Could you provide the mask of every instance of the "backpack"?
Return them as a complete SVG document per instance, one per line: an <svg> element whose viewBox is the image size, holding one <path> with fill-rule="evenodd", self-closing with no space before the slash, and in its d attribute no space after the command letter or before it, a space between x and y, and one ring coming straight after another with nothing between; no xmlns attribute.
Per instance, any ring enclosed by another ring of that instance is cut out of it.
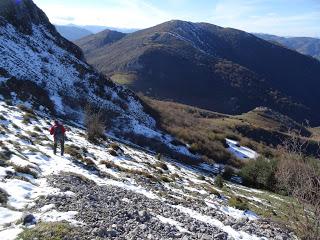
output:
<svg viewBox="0 0 320 240"><path fill-rule="evenodd" d="M62 138L63 136L63 134L62 125L56 125L54 129L54 137L58 138Z"/></svg>

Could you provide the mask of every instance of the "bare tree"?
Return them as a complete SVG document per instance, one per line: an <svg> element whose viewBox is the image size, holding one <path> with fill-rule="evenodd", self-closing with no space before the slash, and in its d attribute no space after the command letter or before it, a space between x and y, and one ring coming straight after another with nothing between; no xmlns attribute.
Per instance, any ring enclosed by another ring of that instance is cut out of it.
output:
<svg viewBox="0 0 320 240"><path fill-rule="evenodd" d="M101 110L102 109L96 109L89 105L87 105L84 110L85 115L84 118L84 122L86 127L87 137L89 141L96 142L99 138L104 136L105 126L105 124L103 118L103 114Z"/></svg>

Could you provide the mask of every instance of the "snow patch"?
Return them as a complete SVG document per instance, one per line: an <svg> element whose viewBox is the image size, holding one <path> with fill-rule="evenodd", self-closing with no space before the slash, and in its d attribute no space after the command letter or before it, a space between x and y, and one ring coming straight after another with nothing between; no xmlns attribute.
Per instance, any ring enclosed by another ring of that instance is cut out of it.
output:
<svg viewBox="0 0 320 240"><path fill-rule="evenodd" d="M188 230L183 227L183 224L170 218L166 218L160 215L155 216L163 223L168 224L174 226L181 232L186 233L191 233Z"/></svg>
<svg viewBox="0 0 320 240"><path fill-rule="evenodd" d="M238 158L243 160L248 159L256 159L259 155L258 153L251 149L246 147L240 146L239 142L229 139L225 139L228 146L229 146L228 148L229 152L236 156Z"/></svg>

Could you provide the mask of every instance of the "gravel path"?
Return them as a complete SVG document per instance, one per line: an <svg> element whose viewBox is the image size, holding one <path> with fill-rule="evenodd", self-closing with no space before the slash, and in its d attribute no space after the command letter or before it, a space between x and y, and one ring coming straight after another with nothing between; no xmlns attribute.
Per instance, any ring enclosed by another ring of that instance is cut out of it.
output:
<svg viewBox="0 0 320 240"><path fill-rule="evenodd" d="M59 175L48 177L48 183L64 192L69 191L74 192L74 195L49 196L37 200L37 204L35 208L39 208L49 204L54 204L59 212L77 211L76 220L85 223L79 228L78 235L79 239L175 239L181 239L186 240L191 239L233 239L231 236L214 226L191 217L189 214L185 214L174 206L179 203L150 199L142 195L118 187L108 186L99 186L83 177L67 173L63 173ZM184 206L203 214L218 219L228 226L232 226L233 229L245 231L247 233L262 237L263 236L269 239L292 239L291 234L268 222L264 221L248 221L247 219L237 220L205 207L198 202L184 202ZM174 223L168 224L159 220L159 215L165 218L172 219L180 224Z"/></svg>

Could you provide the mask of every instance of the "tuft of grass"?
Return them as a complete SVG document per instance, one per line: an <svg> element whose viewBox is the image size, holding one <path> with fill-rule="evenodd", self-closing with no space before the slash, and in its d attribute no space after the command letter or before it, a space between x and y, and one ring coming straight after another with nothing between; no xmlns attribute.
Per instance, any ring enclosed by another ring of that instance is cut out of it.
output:
<svg viewBox="0 0 320 240"><path fill-rule="evenodd" d="M112 143L108 146L115 151L121 150L120 146L116 143Z"/></svg>
<svg viewBox="0 0 320 240"><path fill-rule="evenodd" d="M160 176L160 180L164 182L168 182L167 183L174 181L166 176Z"/></svg>
<svg viewBox="0 0 320 240"><path fill-rule="evenodd" d="M220 174L217 176L216 177L214 181L215 186L221 189L221 187L222 189L224 184L222 176Z"/></svg>
<svg viewBox="0 0 320 240"><path fill-rule="evenodd" d="M5 147L0 147L4 150L0 151L0 160L5 161L6 161L10 160L12 153L8 148L4 146Z"/></svg>
<svg viewBox="0 0 320 240"><path fill-rule="evenodd" d="M30 131L26 131L26 132L29 136L33 138L36 138L40 135L38 133Z"/></svg>
<svg viewBox="0 0 320 240"><path fill-rule="evenodd" d="M33 145L34 144L32 140L27 136L23 135L19 133L20 134L18 134L15 136L21 140L28 142Z"/></svg>
<svg viewBox="0 0 320 240"><path fill-rule="evenodd" d="M171 178L176 181L176 180L180 180L181 178L179 174L175 173L169 176L171 177Z"/></svg>
<svg viewBox="0 0 320 240"><path fill-rule="evenodd" d="M230 198L228 202L230 206L240 210L249 210L249 208L248 201L243 198L236 196L234 196Z"/></svg>
<svg viewBox="0 0 320 240"><path fill-rule="evenodd" d="M100 164L104 165L108 168L112 168L117 169L118 169L118 171L120 166L116 165L115 163L111 161L102 160L101 159Z"/></svg>
<svg viewBox="0 0 320 240"><path fill-rule="evenodd" d="M27 112L23 115L23 118L22 123L26 124L30 124L32 120L35 120L37 118L35 114L32 112L33 113Z"/></svg>
<svg viewBox="0 0 320 240"><path fill-rule="evenodd" d="M33 110L29 108L22 104L19 104L17 107L21 110L26 113L29 113L34 114Z"/></svg>
<svg viewBox="0 0 320 240"><path fill-rule="evenodd" d="M39 177L38 176L37 172L36 172L31 168L33 167L28 166L24 166L14 165L14 164L12 165L15 171L21 173L28 174L34 177L35 178Z"/></svg>
<svg viewBox="0 0 320 240"><path fill-rule="evenodd" d="M142 176L146 178L150 179L154 181L157 181L156 177L155 177L151 174L147 172L139 170L132 169L128 169L118 165L111 161L110 161L103 160L99 163L104 165L108 168L110 168L115 169L121 172L124 172L136 175Z"/></svg>
<svg viewBox="0 0 320 240"><path fill-rule="evenodd" d="M166 164L162 162L157 162L156 165L156 167L160 168L165 171L168 171L169 169L167 165L168 164Z"/></svg>
<svg viewBox="0 0 320 240"><path fill-rule="evenodd" d="M83 162L88 166L95 166L95 164L93 160L89 158L83 158L82 161Z"/></svg>
<svg viewBox="0 0 320 240"><path fill-rule="evenodd" d="M115 156L115 157L120 156L118 154L115 150L111 149L108 150L108 151L110 155Z"/></svg>
<svg viewBox="0 0 320 240"><path fill-rule="evenodd" d="M43 131L40 127L36 126L34 126L33 130L37 132L42 133Z"/></svg>
<svg viewBox="0 0 320 240"><path fill-rule="evenodd" d="M197 179L200 180L204 181L205 180L205 176L201 175L197 176Z"/></svg>
<svg viewBox="0 0 320 240"><path fill-rule="evenodd" d="M76 159L81 161L83 158L83 157L81 153L81 149L78 147L74 145L69 145L65 146L65 153L68 154L73 157L76 158Z"/></svg>
<svg viewBox="0 0 320 240"><path fill-rule="evenodd" d="M19 234L17 239L30 240L38 239L45 240L60 240L68 238L74 234L76 230L76 229L71 227L71 225L65 222L41 222L38 224L33 228L26 229L21 233Z"/></svg>
<svg viewBox="0 0 320 240"><path fill-rule="evenodd" d="M0 188L0 205L2 206L6 206L8 199L9 195L8 194L4 189Z"/></svg>

